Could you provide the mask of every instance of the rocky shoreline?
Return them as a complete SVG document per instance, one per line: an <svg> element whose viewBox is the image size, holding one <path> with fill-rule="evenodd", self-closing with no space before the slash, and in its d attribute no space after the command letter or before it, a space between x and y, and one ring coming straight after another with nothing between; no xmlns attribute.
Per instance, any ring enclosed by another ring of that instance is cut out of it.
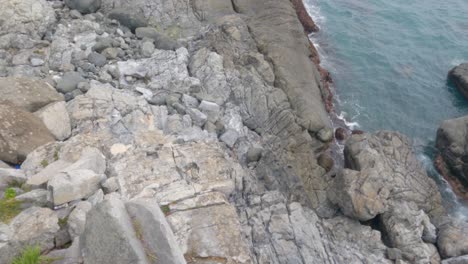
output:
<svg viewBox="0 0 468 264"><path fill-rule="evenodd" d="M12 18L0 24L0 160L0 211L0 263L9 263L29 246L36 246L56 264L75 263L260 263L464 263L468 258L468 225L450 217L442 206L440 193L413 153L409 140L399 133L384 131L373 134L333 129L333 98L328 84L332 81L328 72L320 67L320 59L307 34L318 29L300 1L292 0L177 0L165 1L131 0L1 0L0 17ZM333 161L337 140L344 145L343 161Z"/></svg>

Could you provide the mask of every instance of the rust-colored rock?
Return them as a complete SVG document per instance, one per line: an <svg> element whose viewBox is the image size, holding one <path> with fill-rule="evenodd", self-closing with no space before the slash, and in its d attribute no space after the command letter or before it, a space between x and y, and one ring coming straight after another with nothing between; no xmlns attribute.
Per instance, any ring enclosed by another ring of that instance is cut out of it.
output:
<svg viewBox="0 0 468 264"><path fill-rule="evenodd" d="M461 181L455 177L451 175L441 155L439 153L436 158L434 162L434 165L437 170L444 178L450 185L457 196L462 199L466 201L468 201L468 192L467 188L463 185Z"/></svg>
<svg viewBox="0 0 468 264"><path fill-rule="evenodd" d="M335 138L340 141L341 141L345 140L348 136L348 134L347 130L341 127L340 127L335 130Z"/></svg>
<svg viewBox="0 0 468 264"><path fill-rule="evenodd" d="M319 29L313 20L308 13L306 8L303 2L303 0L290 0L293 5L299 19L304 28L304 30L308 33L317 32L320 30Z"/></svg>

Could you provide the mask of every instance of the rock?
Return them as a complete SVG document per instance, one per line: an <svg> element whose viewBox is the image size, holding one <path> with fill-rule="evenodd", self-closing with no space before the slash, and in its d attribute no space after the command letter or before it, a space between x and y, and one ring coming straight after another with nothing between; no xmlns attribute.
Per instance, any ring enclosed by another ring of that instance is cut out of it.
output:
<svg viewBox="0 0 468 264"><path fill-rule="evenodd" d="M105 38L101 37L97 40L97 41L95 45L92 48L92 50L98 53L100 53L106 49L112 47L112 39L108 37Z"/></svg>
<svg viewBox="0 0 468 264"><path fill-rule="evenodd" d="M466 98L468 98L468 63L464 63L455 67L450 71L448 75L448 79L454 83L456 87L461 93Z"/></svg>
<svg viewBox="0 0 468 264"><path fill-rule="evenodd" d="M324 142L328 142L332 140L333 138L333 131L329 128L322 128L324 129L319 130L317 134L317 138L321 141Z"/></svg>
<svg viewBox="0 0 468 264"><path fill-rule="evenodd" d="M142 39L146 38L153 39L155 44L156 49L167 50L175 50L181 47L177 42L171 39L165 35L158 32L155 28L147 27L140 27L135 30L135 33L138 38Z"/></svg>
<svg viewBox="0 0 468 264"><path fill-rule="evenodd" d="M102 183L102 187L104 191L106 194L110 193L115 192L120 188L119 186L118 179L115 177L113 177L106 180L106 181Z"/></svg>
<svg viewBox="0 0 468 264"><path fill-rule="evenodd" d="M348 136L348 133L346 129L340 127L335 130L335 138L340 141L346 140Z"/></svg>
<svg viewBox="0 0 468 264"><path fill-rule="evenodd" d="M291 1L293 5L297 15L306 32L306 33L310 34L310 33L319 31L319 29L314 22L310 16L302 0L293 0Z"/></svg>
<svg viewBox="0 0 468 264"><path fill-rule="evenodd" d="M218 119L220 115L221 109L221 107L215 103L203 100L199 106L199 109L208 116L208 121L215 123Z"/></svg>
<svg viewBox="0 0 468 264"><path fill-rule="evenodd" d="M262 156L263 149L255 147L250 147L247 153L247 163L254 162L256 162L260 160Z"/></svg>
<svg viewBox="0 0 468 264"><path fill-rule="evenodd" d="M155 49L155 46L152 41L145 41L141 44L140 51L141 55L144 57L151 57L151 56Z"/></svg>
<svg viewBox="0 0 468 264"><path fill-rule="evenodd" d="M220 140L225 143L231 148L234 146L237 141L239 137L239 135L235 130L229 129L231 130L228 130L220 136Z"/></svg>
<svg viewBox="0 0 468 264"><path fill-rule="evenodd" d="M102 51L101 55L102 55L107 58L106 59L110 60L117 59L117 58L119 54L119 49L115 48L106 48L106 49Z"/></svg>
<svg viewBox="0 0 468 264"><path fill-rule="evenodd" d="M24 172L21 170L14 169L10 168L7 164L7 168L1 168L0 166L0 188L3 186L16 185L20 185L24 183L27 179Z"/></svg>
<svg viewBox="0 0 468 264"><path fill-rule="evenodd" d="M60 92L65 94L66 93L71 92L76 89L78 84L81 82L87 81L81 76L81 74L77 72L66 72L62 77L57 83L56 89Z"/></svg>
<svg viewBox="0 0 468 264"><path fill-rule="evenodd" d="M31 64L34 68L35 67L41 66L45 64L45 61L42 59L33 57L33 58L30 59Z"/></svg>
<svg viewBox="0 0 468 264"><path fill-rule="evenodd" d="M53 162L44 168L39 172L34 174L29 177L26 183L26 185L31 187L34 188L46 188L47 183L50 179L53 176L59 173L71 165L72 163L62 160L58 160ZM47 159L44 159L39 163L43 163L44 160L48 163ZM28 159L25 161L26 165L28 161L30 157L28 155ZM38 166L42 166L44 165L40 165Z"/></svg>
<svg viewBox="0 0 468 264"><path fill-rule="evenodd" d="M44 124L55 137L58 140L63 141L71 136L71 129L70 118L64 101L53 103L48 105L36 112L34 114L40 118Z"/></svg>
<svg viewBox="0 0 468 264"><path fill-rule="evenodd" d="M3 169L7 169L11 168L8 164L0 160L0 168Z"/></svg>
<svg viewBox="0 0 468 264"><path fill-rule="evenodd" d="M48 200L48 191L46 190L41 189L37 189L17 196L15 199L21 202L21 207L24 208L28 208L33 206L42 207L46 207L49 205Z"/></svg>
<svg viewBox="0 0 468 264"><path fill-rule="evenodd" d="M468 255L468 224L465 222L453 220L446 223L439 227L439 231L438 235L437 244L442 257L446 258L457 257L465 255Z"/></svg>
<svg viewBox="0 0 468 264"><path fill-rule="evenodd" d="M182 101L185 107L190 108L198 108L199 104L200 104L196 98L189 95L184 94L182 97Z"/></svg>
<svg viewBox="0 0 468 264"><path fill-rule="evenodd" d="M133 224L137 232L137 235L144 245L146 245L145 252L148 256L154 256L158 262L170 264L185 264L186 262L172 231L165 217L158 204L153 199L139 199L127 202L126 207L133 222Z"/></svg>
<svg viewBox="0 0 468 264"><path fill-rule="evenodd" d="M135 32L136 28L142 27L146 27L147 26L147 22L140 14L130 11L131 10L120 8L122 9L115 9L111 11L108 15L109 18L117 20L121 25L126 27L132 31L133 32Z"/></svg>
<svg viewBox="0 0 468 264"><path fill-rule="evenodd" d="M459 257L458 257L446 259L441 262L443 264L467 264L468 262L468 255L463 256Z"/></svg>
<svg viewBox="0 0 468 264"><path fill-rule="evenodd" d="M18 254L25 247L29 245L36 245L40 247L41 252L53 249L54 247L54 239L55 235L59 230L58 219L55 213L51 209L46 208L33 207L25 210L15 217L10 224L13 236L9 244L9 246L14 253L13 255ZM0 259L6 263L10 263L11 260L5 259L1 254Z"/></svg>
<svg viewBox="0 0 468 264"><path fill-rule="evenodd" d="M60 101L64 101L63 96L58 93L52 86L45 81L23 77L8 77L4 78L0 78L0 91L1 95L0 102L7 101L18 107L25 109L26 111L33 112L53 102Z"/></svg>
<svg viewBox="0 0 468 264"><path fill-rule="evenodd" d="M83 17L81 13L79 11L75 10L71 10L70 13L70 17L74 19L81 19Z"/></svg>
<svg viewBox="0 0 468 264"><path fill-rule="evenodd" d="M65 0L65 4L71 9L74 9L78 11L82 14L85 14L94 13L100 8L101 4L101 0Z"/></svg>
<svg viewBox="0 0 468 264"><path fill-rule="evenodd" d="M75 207L68 217L68 222L67 220L68 227L68 231L72 239L73 239L79 236L83 233L85 229L86 217L87 213L91 210L93 206L90 202L86 201L79 201L81 202L77 203Z"/></svg>
<svg viewBox="0 0 468 264"><path fill-rule="evenodd" d="M80 170L90 170L97 174L103 174L106 170L106 159L104 155L97 149L92 147L85 147L81 152L80 158L74 163L68 167L67 167L65 171Z"/></svg>
<svg viewBox="0 0 468 264"><path fill-rule="evenodd" d="M92 195L96 191L100 188L100 183L106 176L98 174L90 170L67 170L67 172L60 173L54 176L49 180L47 188L50 194L49 200L54 203L55 206L59 205L76 200L86 198Z"/></svg>
<svg viewBox="0 0 468 264"><path fill-rule="evenodd" d="M84 231L80 238L80 245L83 255L84 263L112 263L117 264L140 263L149 263L143 247L134 229L132 220L127 213L124 203L116 198L110 197L98 205L88 212Z"/></svg>
<svg viewBox="0 0 468 264"><path fill-rule="evenodd" d="M26 156L36 148L47 143L54 141L54 137L37 117L32 114L22 110L15 106L7 104L0 104L0 160L1 160L15 164L21 163L26 157Z"/></svg>
<svg viewBox="0 0 468 264"><path fill-rule="evenodd" d="M193 108L189 108L191 109L187 109L187 112L190 116L195 125L200 126L198 127L203 127L203 125L207 122L208 118L208 116L197 109Z"/></svg>
<svg viewBox="0 0 468 264"><path fill-rule="evenodd" d="M2 0L2 7L0 11L0 17L5 18L1 24L0 22L0 31L2 35L15 34L23 34L31 37L35 39L41 39L49 28L56 22L56 19L54 10L49 3L45 0Z"/></svg>
<svg viewBox="0 0 468 264"><path fill-rule="evenodd" d="M319 156L317 160L318 164L328 172L332 170L334 166L334 162L333 158L329 155L324 153Z"/></svg>
<svg viewBox="0 0 468 264"><path fill-rule="evenodd" d="M107 60L105 56L100 54L96 52L93 52L89 54L87 59L88 59L89 62L98 67L100 67L104 66L107 62Z"/></svg>
<svg viewBox="0 0 468 264"><path fill-rule="evenodd" d="M441 155L443 160L455 177L466 187L468 187L468 176L465 172L468 167L468 163L465 162L468 154L466 150L468 143L468 116L464 116L462 117L443 121L437 132L436 145Z"/></svg>

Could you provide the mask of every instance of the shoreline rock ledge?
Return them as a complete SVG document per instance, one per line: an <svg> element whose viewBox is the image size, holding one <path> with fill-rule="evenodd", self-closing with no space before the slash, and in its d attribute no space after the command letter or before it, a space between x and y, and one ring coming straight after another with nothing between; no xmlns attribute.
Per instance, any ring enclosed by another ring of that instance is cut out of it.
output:
<svg viewBox="0 0 468 264"><path fill-rule="evenodd" d="M311 59L316 56L295 9L301 1L279 0L1 0L0 16L12 19L0 24L0 120L0 166L0 263L9 263L29 246L38 245L42 254L54 259L54 264L136 263L143 264L197 264L422 263L455 263L467 258L468 228L445 213L437 187L416 159L408 139L396 132L356 133L339 137L345 146L345 169L331 158L334 132L322 98L329 98L317 67Z"/></svg>

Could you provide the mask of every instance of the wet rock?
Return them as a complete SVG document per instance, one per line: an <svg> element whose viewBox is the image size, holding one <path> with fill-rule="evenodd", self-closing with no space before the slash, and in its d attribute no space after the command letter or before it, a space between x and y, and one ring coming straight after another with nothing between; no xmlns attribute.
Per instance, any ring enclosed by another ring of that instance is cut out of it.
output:
<svg viewBox="0 0 468 264"><path fill-rule="evenodd" d="M96 12L100 7L101 5L101 0L65 0L65 3L70 9L74 9L78 11L82 14L87 14Z"/></svg>
<svg viewBox="0 0 468 264"><path fill-rule="evenodd" d="M145 27L147 26L147 22L141 16L141 14L136 13L127 9L114 9L108 14L108 18L117 20L121 25L126 27L132 31L133 33L136 29L140 27Z"/></svg>
<svg viewBox="0 0 468 264"><path fill-rule="evenodd" d="M32 114L22 110L15 106L5 103L0 105L0 160L1 160L15 164L22 162L30 152L32 152L35 148L55 140L54 136L49 131L44 125L41 120Z"/></svg>
<svg viewBox="0 0 468 264"><path fill-rule="evenodd" d="M34 114L40 118L44 124L55 137L58 140L62 141L66 139L71 136L71 127L69 115L66 106L65 102L61 101L62 102L58 102L50 104L36 112Z"/></svg>
<svg viewBox="0 0 468 264"><path fill-rule="evenodd" d="M292 3L299 19L304 28L305 31L310 34L310 33L319 31L319 29L310 16L302 0L291 0Z"/></svg>
<svg viewBox="0 0 468 264"><path fill-rule="evenodd" d="M32 112L36 111L45 106L53 102L59 101L63 101L63 96L58 93L50 84L42 80L23 77L7 77L5 78L0 78L0 94L1 92L0 102L4 102L7 101L18 107L22 108L27 111Z"/></svg>
<svg viewBox="0 0 468 264"><path fill-rule="evenodd" d="M448 76L449 80L453 82L458 90L462 93L465 98L468 98L468 63L464 63L455 67L449 72Z"/></svg>
<svg viewBox="0 0 468 264"><path fill-rule="evenodd" d="M348 133L346 129L340 127L335 130L335 138L340 141L346 140L348 136Z"/></svg>

